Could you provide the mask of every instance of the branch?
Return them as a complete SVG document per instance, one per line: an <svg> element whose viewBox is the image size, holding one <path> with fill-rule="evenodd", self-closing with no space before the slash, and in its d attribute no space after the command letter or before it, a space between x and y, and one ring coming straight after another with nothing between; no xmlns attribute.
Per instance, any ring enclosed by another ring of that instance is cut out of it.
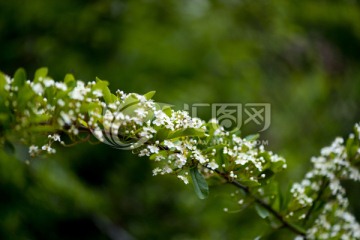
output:
<svg viewBox="0 0 360 240"><path fill-rule="evenodd" d="M252 197L255 201L257 203L267 210L281 222L283 226L287 228L293 232L304 237L305 239L306 235L306 232L297 228L297 227L293 225L284 219L284 217L263 200L252 194L252 193L249 188L249 187L243 185L239 182L230 178L229 177L228 175L218 170L212 170L214 171L222 177L229 183L241 189L247 194Z"/></svg>
<svg viewBox="0 0 360 240"><path fill-rule="evenodd" d="M306 224L309 219L311 215L311 214L315 208L317 202L320 201L321 198L325 190L329 184L329 182L328 180L327 182L325 177L323 177L321 187L318 194L316 198L313 202L311 206L307 212L304 219L304 225Z"/></svg>

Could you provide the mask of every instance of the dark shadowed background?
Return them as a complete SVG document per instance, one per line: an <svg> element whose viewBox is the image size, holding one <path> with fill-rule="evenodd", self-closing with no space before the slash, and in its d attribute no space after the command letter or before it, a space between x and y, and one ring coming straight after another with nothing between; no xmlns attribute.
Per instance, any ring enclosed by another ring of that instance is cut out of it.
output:
<svg viewBox="0 0 360 240"><path fill-rule="evenodd" d="M292 182L300 180L310 166L309 157L318 154L321 147L327 145L337 136L346 136L352 129L353 124L360 119L360 4L357 0L337 1L315 1L187 0L92 1L0 0L0 69L11 76L18 67L24 67L31 77L37 67L48 66L52 77L61 80L68 71L83 81L92 81L97 76L110 82L110 88L139 93L156 90L155 100L172 104L181 110L184 103L271 103L271 127L262 133L261 139L268 141L267 148L284 156L288 162L288 170L277 178L285 188ZM117 150L105 145L81 144L73 148L60 148L57 155L48 159L33 160L29 166L16 159L0 159L0 239L225 239L251 239L270 231L266 223L256 215L252 209L226 214L223 209L237 210L236 201L230 197L230 186L212 187L209 200L197 200L191 185L185 185L173 177L152 177L152 164L148 159L135 157L130 152ZM353 204L351 208L360 219L359 184L346 183ZM268 239L291 239L290 233L281 231L270 235ZM245 125L242 129L244 135L255 132L255 127ZM201 117L208 120L211 115L209 110L201 111Z"/></svg>

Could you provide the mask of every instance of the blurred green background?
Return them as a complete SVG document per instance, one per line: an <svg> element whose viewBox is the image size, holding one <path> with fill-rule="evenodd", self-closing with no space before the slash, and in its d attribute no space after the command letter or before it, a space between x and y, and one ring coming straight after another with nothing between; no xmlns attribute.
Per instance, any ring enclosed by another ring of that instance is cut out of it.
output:
<svg viewBox="0 0 360 240"><path fill-rule="evenodd" d="M69 71L79 79L91 82L96 76L110 81L110 88L139 93L157 90L156 101L170 103L181 109L184 103L272 103L271 127L261 134L261 138L269 141L267 148L286 157L289 169L277 178L285 189L292 182L299 180L310 167L309 158L318 154L321 147L329 144L335 136L346 136L360 117L360 3L355 0L340 1L230 0L170 0L162 1L148 0L128 1L108 0L100 1L68 0L56 1L36 0L28 1L14 0L10 1L0 0L0 70L10 75L19 67L24 67L31 77L37 67L49 66L51 76L59 80ZM29 166L23 162L26 149L18 145L17 157L0 156L0 239L214 239L253 239L257 236L270 231L267 225L250 209L234 213L224 213L223 208L238 210L236 197L231 197L232 188L228 186L213 186L208 200L197 200L191 185L185 185L173 177L152 177L152 163L146 159L132 156L130 152L117 150L105 145L95 146L82 144L72 148L58 149L58 154L52 158L33 160ZM359 184L345 183L353 203L351 208L360 219ZM281 231L268 236L269 239L292 239L290 233ZM246 134L255 129L245 127L241 130ZM204 119L209 119L210 111L201 114Z"/></svg>

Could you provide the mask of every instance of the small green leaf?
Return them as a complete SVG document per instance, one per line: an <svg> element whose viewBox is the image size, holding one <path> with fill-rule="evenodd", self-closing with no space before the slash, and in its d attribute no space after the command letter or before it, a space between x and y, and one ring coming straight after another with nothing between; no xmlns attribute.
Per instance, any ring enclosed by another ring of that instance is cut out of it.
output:
<svg viewBox="0 0 360 240"><path fill-rule="evenodd" d="M170 139L182 137L195 136L200 137L204 137L205 135L205 130L201 129L191 128L185 128L187 129L183 129L177 130L169 134L168 139Z"/></svg>
<svg viewBox="0 0 360 240"><path fill-rule="evenodd" d="M52 116L47 114L44 114L40 115L36 115L31 118L31 122L36 124L41 123L45 123L50 122L50 120L54 117Z"/></svg>
<svg viewBox="0 0 360 240"><path fill-rule="evenodd" d="M260 182L263 184L274 175L274 172L270 169L265 169L265 170L261 172L258 176ZM265 177L262 177L264 173Z"/></svg>
<svg viewBox="0 0 360 240"><path fill-rule="evenodd" d="M48 73L48 69L45 67L41 68L38 68L40 69L36 70L34 77L34 82L38 82L40 78L44 78L46 77Z"/></svg>
<svg viewBox="0 0 360 240"><path fill-rule="evenodd" d="M270 216L271 215L267 209L266 209L262 206L258 204L255 204L255 209L259 216L264 219Z"/></svg>
<svg viewBox="0 0 360 240"><path fill-rule="evenodd" d="M47 125L41 126L43 125L35 125L37 126L32 126L28 128L29 132L35 132L39 133L41 132L45 133L48 132L52 132L56 130L57 129L53 126Z"/></svg>
<svg viewBox="0 0 360 240"><path fill-rule="evenodd" d="M66 74L64 78L64 82L67 83L73 81L75 81L75 76L74 78L73 74L67 73L69 74Z"/></svg>
<svg viewBox="0 0 360 240"><path fill-rule="evenodd" d="M195 192L200 199L204 199L208 196L209 192L208 184L202 174L198 171L197 167L194 167L190 169L190 173L192 180Z"/></svg>
<svg viewBox="0 0 360 240"><path fill-rule="evenodd" d="M247 179L243 179L239 180L240 183L246 186L251 187L256 187L262 185L258 182L253 180Z"/></svg>
<svg viewBox="0 0 360 240"><path fill-rule="evenodd" d="M25 82L27 77L26 78L26 73L24 69L22 68L20 68L15 72L14 77L14 82L13 84L18 87L22 87L23 86Z"/></svg>
<svg viewBox="0 0 360 240"><path fill-rule="evenodd" d="M108 104L113 102L113 97L109 88L108 87L108 82L100 79L101 78L96 77L96 85L94 86L96 89L100 89L102 91L104 100Z"/></svg>
<svg viewBox="0 0 360 240"><path fill-rule="evenodd" d="M165 128L160 128L162 129L157 130L156 137L157 140L162 141L169 138L168 137L168 136L170 132L170 130Z"/></svg>
<svg viewBox="0 0 360 240"><path fill-rule="evenodd" d="M66 74L64 78L64 82L67 86L68 88L73 89L76 85L76 81L73 75L71 74Z"/></svg>
<svg viewBox="0 0 360 240"><path fill-rule="evenodd" d="M158 151L160 152L156 154L152 154L149 158L151 160L155 160L157 156L158 158L158 156L167 157L168 155L168 151L164 150L160 150L162 151Z"/></svg>
<svg viewBox="0 0 360 240"><path fill-rule="evenodd" d="M83 120L79 118L77 119L80 124L87 128L88 128L88 124Z"/></svg>
<svg viewBox="0 0 360 240"><path fill-rule="evenodd" d="M166 105L164 106L163 106L162 110L169 118L171 116L172 110L170 106Z"/></svg>
<svg viewBox="0 0 360 240"><path fill-rule="evenodd" d="M249 135L245 137L245 140L249 141L253 141L258 139L260 135L258 133L256 134Z"/></svg>
<svg viewBox="0 0 360 240"><path fill-rule="evenodd" d="M275 173L282 172L280 171L284 170L284 166L285 162L280 160L281 161L271 162L271 166L270 169Z"/></svg>
<svg viewBox="0 0 360 240"><path fill-rule="evenodd" d="M6 82L5 76L1 71L0 74L0 93L5 92L5 88ZM1 95L3 95L2 93Z"/></svg>
<svg viewBox="0 0 360 240"><path fill-rule="evenodd" d="M155 95L156 91L151 91L149 92L145 94L144 93L144 97L148 100L149 100Z"/></svg>

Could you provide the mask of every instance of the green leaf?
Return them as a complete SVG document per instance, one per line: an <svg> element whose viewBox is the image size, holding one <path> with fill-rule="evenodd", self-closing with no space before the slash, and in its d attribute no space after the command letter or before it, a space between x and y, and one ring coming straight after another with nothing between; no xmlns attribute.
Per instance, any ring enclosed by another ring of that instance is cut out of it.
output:
<svg viewBox="0 0 360 240"><path fill-rule="evenodd" d="M261 218L265 219L271 215L269 211L262 206L258 204L255 204L255 209L258 214Z"/></svg>
<svg viewBox="0 0 360 240"><path fill-rule="evenodd" d="M144 97L148 100L149 100L155 95L156 91L151 91L149 92L145 94L144 93Z"/></svg>
<svg viewBox="0 0 360 240"><path fill-rule="evenodd" d="M194 167L190 169L190 173L192 180L195 192L200 199L204 199L208 196L209 192L208 184L202 174L198 171L197 167Z"/></svg>
<svg viewBox="0 0 360 240"><path fill-rule="evenodd" d="M260 135L257 133L258 134L254 134L246 136L244 139L248 141L253 141L258 139Z"/></svg>
<svg viewBox="0 0 360 240"><path fill-rule="evenodd" d="M37 133L39 132L46 133L55 131L57 129L53 126L47 125L41 126L43 125L35 125L37 126L32 126L28 128L29 132L37 132Z"/></svg>
<svg viewBox="0 0 360 240"><path fill-rule="evenodd" d="M281 161L271 162L271 166L270 169L275 173L276 173L280 172L284 170L284 166L285 162L280 160Z"/></svg>
<svg viewBox="0 0 360 240"><path fill-rule="evenodd" d="M80 124L87 128L88 128L88 124L83 120L79 118L77 119Z"/></svg>
<svg viewBox="0 0 360 240"><path fill-rule="evenodd" d="M185 128L187 129L183 129L177 130L169 134L168 139L170 139L182 137L195 136L200 137L204 137L205 135L205 130L201 129L191 128Z"/></svg>
<svg viewBox="0 0 360 240"><path fill-rule="evenodd" d="M158 156L167 157L168 155L168 151L164 150L160 150L162 151L158 151L160 152L156 154L152 154L149 158L151 160L156 160L154 159Z"/></svg>
<svg viewBox="0 0 360 240"><path fill-rule="evenodd" d="M251 187L256 187L262 185L258 182L253 180L247 179L243 179L239 180L240 183L246 186Z"/></svg>
<svg viewBox="0 0 360 240"><path fill-rule="evenodd" d="M101 78L96 77L96 83L94 87L94 89L100 89L102 91L104 100L108 104L113 102L116 101L117 97L111 93L110 89L108 87L109 83L106 81L99 79Z"/></svg>
<svg viewBox="0 0 360 240"><path fill-rule="evenodd" d="M22 68L20 68L15 72L14 77L14 82L13 84L18 87L22 87L23 86L25 82L27 77L26 78L26 73L24 69Z"/></svg>
<svg viewBox="0 0 360 240"><path fill-rule="evenodd" d="M271 178L274 174L274 172L270 169L265 169L265 170L260 173L259 173L258 177L260 182L263 184L267 182L267 180ZM263 173L264 175L265 173L265 178L263 178L261 177Z"/></svg>
<svg viewBox="0 0 360 240"><path fill-rule="evenodd" d="M53 117L53 116L46 114L39 115L37 114L33 116L30 120L31 122L36 124L41 123L45 123L50 122L50 121Z"/></svg>
<svg viewBox="0 0 360 240"><path fill-rule="evenodd" d="M111 92L108 87L104 87L102 90L103 90L103 97L105 101L107 104L112 103L112 97Z"/></svg>
<svg viewBox="0 0 360 240"><path fill-rule="evenodd" d="M5 92L5 88L4 90L6 83L6 81L5 76L1 71L0 74L0 93Z"/></svg>
<svg viewBox="0 0 360 240"><path fill-rule="evenodd" d="M169 118L171 116L172 110L170 106L166 105L164 106L163 106L162 110Z"/></svg>
<svg viewBox="0 0 360 240"><path fill-rule="evenodd" d="M346 151L348 156L348 160L349 158L350 162L352 162L354 161L358 151L358 145L356 140L355 142L355 137L349 137L346 142Z"/></svg>
<svg viewBox="0 0 360 240"><path fill-rule="evenodd" d="M162 128L158 130L157 131L155 138L160 141L162 141L169 138L168 137L168 136L170 132L170 130L165 128Z"/></svg>
<svg viewBox="0 0 360 240"><path fill-rule="evenodd" d="M44 78L46 77L48 73L48 69L45 67L41 68L38 68L40 69L36 70L34 77L34 82L38 82L40 78Z"/></svg>
<svg viewBox="0 0 360 240"><path fill-rule="evenodd" d="M75 81L75 76L74 78L73 74L67 73L69 74L66 74L64 78L64 82L67 83L73 81Z"/></svg>

